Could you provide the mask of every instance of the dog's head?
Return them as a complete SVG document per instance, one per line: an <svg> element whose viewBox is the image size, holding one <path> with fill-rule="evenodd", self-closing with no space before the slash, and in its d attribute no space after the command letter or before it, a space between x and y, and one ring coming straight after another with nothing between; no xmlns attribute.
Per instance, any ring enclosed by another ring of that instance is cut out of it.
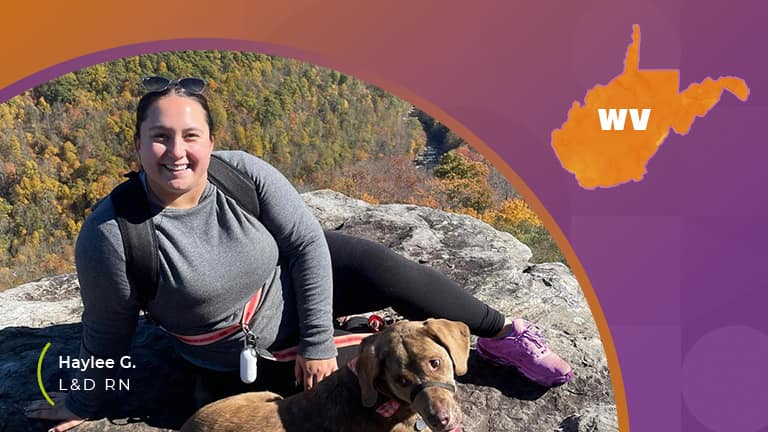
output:
<svg viewBox="0 0 768 432"><path fill-rule="evenodd" d="M461 420L461 411L455 399L455 388L454 373L460 376L466 374L470 343L468 327L463 323L439 319L432 319L422 322L402 321L363 340L357 366L362 397L362 404L367 407L374 406L380 393L412 406L422 417L433 431L447 431L457 429Z"/></svg>

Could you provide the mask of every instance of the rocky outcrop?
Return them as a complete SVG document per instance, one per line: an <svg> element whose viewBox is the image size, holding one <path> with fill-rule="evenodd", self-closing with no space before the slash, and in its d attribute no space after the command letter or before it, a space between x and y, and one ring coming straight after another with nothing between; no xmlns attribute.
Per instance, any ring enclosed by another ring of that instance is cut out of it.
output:
<svg viewBox="0 0 768 432"><path fill-rule="evenodd" d="M411 259L445 272L474 295L510 316L523 316L537 324L548 339L551 347L574 366L577 375L571 384L552 389L545 389L527 380L513 369L496 367L471 354L469 374L461 378L458 392L465 415L463 427L466 432L496 431L614 431L618 429L612 387L602 344L589 308L575 279L567 267L558 263L530 264L530 249L509 234L500 232L473 218L410 205L370 205L330 191L317 191L303 196L326 228L375 240ZM42 349L49 341L51 345L42 366L42 375L48 391L55 391L60 379L66 387L67 376L57 368L54 359L61 355L77 355L80 331L79 317L81 309L76 278L72 275L62 275L27 284L0 294L0 346L4 347L0 355L0 431L47 430L53 423L27 420L22 414L26 402L42 398L34 373ZM152 325L142 322L139 326L131 355L137 365L124 376L130 380L132 397L121 397L117 391L107 418L78 427L76 431L155 431L176 429L187 414L192 403L192 385L188 372L172 349L168 337Z"/></svg>

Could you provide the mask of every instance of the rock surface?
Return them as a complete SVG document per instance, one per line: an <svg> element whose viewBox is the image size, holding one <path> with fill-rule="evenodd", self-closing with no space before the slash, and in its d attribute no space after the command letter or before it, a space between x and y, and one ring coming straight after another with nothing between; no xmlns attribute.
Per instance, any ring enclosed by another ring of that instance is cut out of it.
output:
<svg viewBox="0 0 768 432"><path fill-rule="evenodd" d="M551 389L542 388L521 376L516 370L491 365L471 353L469 374L461 378L458 393L464 412L463 430L469 432L494 431L617 431L618 427L613 391L603 347L590 311L577 282L567 267L558 263L530 265L531 250L511 235L500 232L473 218L410 205L370 205L330 191L317 191L303 195L305 200L326 228L371 239L386 245L402 255L446 273L474 295L511 317L522 316L536 323L548 340L552 349L570 362L576 372L575 380L564 386ZM81 306L76 276L62 275L23 285L0 294L0 420L0 431L43 431L53 426L52 422L27 420L22 410L29 401L42 398L34 372L45 343L51 343L41 369L44 384L49 393L67 385L68 373L58 368L57 360L60 355L77 356L79 347ZM107 418L81 425L75 431L160 431L177 429L192 406L192 384L189 373L171 347L168 336L154 326L141 321L131 354L136 367L123 376L130 384L130 397L119 397L127 392L116 392Z"/></svg>

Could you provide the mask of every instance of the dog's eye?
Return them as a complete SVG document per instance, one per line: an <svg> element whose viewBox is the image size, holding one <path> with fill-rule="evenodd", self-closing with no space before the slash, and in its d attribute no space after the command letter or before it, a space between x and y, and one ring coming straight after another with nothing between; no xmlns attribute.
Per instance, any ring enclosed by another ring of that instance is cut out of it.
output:
<svg viewBox="0 0 768 432"><path fill-rule="evenodd" d="M439 359L431 359L429 362L429 364L432 369L436 369L439 368L441 363Z"/></svg>
<svg viewBox="0 0 768 432"><path fill-rule="evenodd" d="M396 382L401 386L405 387L409 385L410 383L410 382L407 377L400 375L402 376L397 377Z"/></svg>

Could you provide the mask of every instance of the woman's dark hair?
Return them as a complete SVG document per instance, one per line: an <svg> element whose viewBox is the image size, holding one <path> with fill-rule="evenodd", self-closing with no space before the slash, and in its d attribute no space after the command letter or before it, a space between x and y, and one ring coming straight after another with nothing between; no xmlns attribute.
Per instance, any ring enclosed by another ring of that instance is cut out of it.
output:
<svg viewBox="0 0 768 432"><path fill-rule="evenodd" d="M136 111L136 119L134 139L140 138L140 129L141 125L146 119L149 108L159 99L172 93L178 96L190 98L198 102L202 107L206 115L206 121L209 128L209 136L212 138L214 134L214 123L212 118L207 100L201 93L192 93L185 90L180 85L174 85L164 90L155 92L150 92L143 95L139 101Z"/></svg>

